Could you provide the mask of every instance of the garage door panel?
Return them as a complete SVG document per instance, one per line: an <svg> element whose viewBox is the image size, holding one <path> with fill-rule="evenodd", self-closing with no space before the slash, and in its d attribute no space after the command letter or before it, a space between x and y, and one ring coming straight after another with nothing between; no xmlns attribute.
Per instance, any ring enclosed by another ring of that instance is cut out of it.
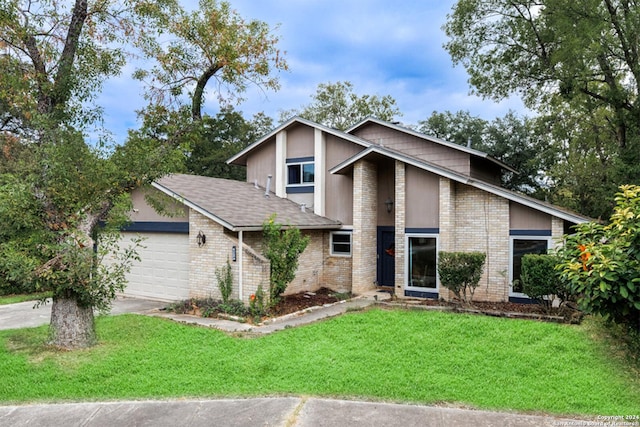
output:
<svg viewBox="0 0 640 427"><path fill-rule="evenodd" d="M145 247L138 250L141 261L135 263L127 277L128 283L124 293L125 295L146 297L169 300L177 300L189 298L189 253L188 234L150 233L140 233L139 235L145 238L143 243ZM138 235L138 233L124 233L126 239L130 239Z"/></svg>

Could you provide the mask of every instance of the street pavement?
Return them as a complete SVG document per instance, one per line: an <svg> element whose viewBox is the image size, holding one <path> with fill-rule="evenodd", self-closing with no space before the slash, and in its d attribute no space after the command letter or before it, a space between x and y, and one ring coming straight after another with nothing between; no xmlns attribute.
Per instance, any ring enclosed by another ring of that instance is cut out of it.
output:
<svg viewBox="0 0 640 427"><path fill-rule="evenodd" d="M121 426L231 426L335 427L350 426L419 426L432 427L493 426L521 427L546 426L580 426L595 425L596 420L572 420L540 415L481 411L446 407L338 400L294 396L283 397L240 399L203 400L186 399L151 401L89 402L53 404L29 404L11 405L0 403L0 426L22 427ZM273 321L261 326L252 326L221 319L206 319L193 316L176 315L162 310L168 303L143 299L120 297L114 302L111 314L134 313L170 318L175 321L220 329L227 332L241 331L265 334L339 315L350 310L363 308L381 299L380 294L313 309ZM35 308L32 302L0 306L0 330L40 326L49 323L51 304ZM12 373L3 371L0 365L0 388L2 377Z"/></svg>

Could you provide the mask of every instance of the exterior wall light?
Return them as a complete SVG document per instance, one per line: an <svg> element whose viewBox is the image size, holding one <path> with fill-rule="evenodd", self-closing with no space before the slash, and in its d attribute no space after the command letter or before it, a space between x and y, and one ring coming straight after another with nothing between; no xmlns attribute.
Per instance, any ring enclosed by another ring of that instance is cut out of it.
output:
<svg viewBox="0 0 640 427"><path fill-rule="evenodd" d="M198 247L200 247L206 244L206 235L201 231L200 230L196 237L196 242L197 240Z"/></svg>
<svg viewBox="0 0 640 427"><path fill-rule="evenodd" d="M390 199L392 198L387 198L387 200L383 203L385 203L387 212L390 213L392 212L394 201Z"/></svg>

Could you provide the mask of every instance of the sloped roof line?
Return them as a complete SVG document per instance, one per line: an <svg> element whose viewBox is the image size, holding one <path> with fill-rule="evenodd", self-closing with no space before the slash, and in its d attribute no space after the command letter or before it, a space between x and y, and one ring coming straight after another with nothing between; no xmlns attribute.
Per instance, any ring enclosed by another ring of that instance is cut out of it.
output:
<svg viewBox="0 0 640 427"><path fill-rule="evenodd" d="M345 132L350 134L369 123L373 123L399 131L427 141L434 142L440 145L470 154L474 156L486 159L499 166L513 173L520 173L510 166L484 152L475 149L451 142L419 132L407 127L384 121L372 116L369 116L345 131Z"/></svg>
<svg viewBox="0 0 640 427"><path fill-rule="evenodd" d="M367 149L357 154L331 169L329 173L336 174L343 173L359 160L373 153L377 154L407 163L418 168L452 180L456 182L468 185L531 208L574 223L581 223L591 221L591 218L586 217L539 200L471 177L437 165L419 158L385 147L377 146L372 146Z"/></svg>
<svg viewBox="0 0 640 427"><path fill-rule="evenodd" d="M235 231L234 227L235 226L221 218L214 215L212 213L187 199L184 197L164 186L156 182L152 182L152 186L185 205L226 228L230 230Z"/></svg>
<svg viewBox="0 0 640 427"><path fill-rule="evenodd" d="M227 160L226 163L231 164L245 156L251 151L258 147L273 137L278 133L295 123L300 123L325 132L340 138L348 140L364 147L368 147L373 144L372 142L344 132L303 118L298 116L294 116L274 129L270 132Z"/></svg>
<svg viewBox="0 0 640 427"><path fill-rule="evenodd" d="M266 198L264 190L246 182L193 175L174 174L163 177L152 183L153 187L231 231L253 231L262 230L263 222L275 213L281 220L285 229L289 226L307 230L320 229L338 229L343 225L338 221L317 215L311 211L303 211L300 205L288 199L278 197L271 192Z"/></svg>

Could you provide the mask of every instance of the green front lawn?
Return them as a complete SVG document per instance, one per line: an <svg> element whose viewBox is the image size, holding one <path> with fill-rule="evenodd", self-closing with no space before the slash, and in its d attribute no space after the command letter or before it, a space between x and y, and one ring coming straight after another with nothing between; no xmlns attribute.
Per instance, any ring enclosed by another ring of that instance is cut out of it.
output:
<svg viewBox="0 0 640 427"><path fill-rule="evenodd" d="M45 297L51 297L51 292L44 292L42 293L26 294L10 295L6 295L0 296L0 305L14 304L15 303L30 301L36 301Z"/></svg>
<svg viewBox="0 0 640 427"><path fill-rule="evenodd" d="M350 313L335 319L252 339L232 337L217 331L144 316L128 315L99 318L97 323L101 344L92 349L73 352L61 352L43 348L40 344L46 337L47 327L0 332L0 401L8 402L186 397L269 396L286 394L352 398L430 404L445 402L479 408L562 414L635 415L640 407L640 379L622 357L611 357L604 341L591 337L599 329L592 324L574 326L446 313L373 310Z"/></svg>

